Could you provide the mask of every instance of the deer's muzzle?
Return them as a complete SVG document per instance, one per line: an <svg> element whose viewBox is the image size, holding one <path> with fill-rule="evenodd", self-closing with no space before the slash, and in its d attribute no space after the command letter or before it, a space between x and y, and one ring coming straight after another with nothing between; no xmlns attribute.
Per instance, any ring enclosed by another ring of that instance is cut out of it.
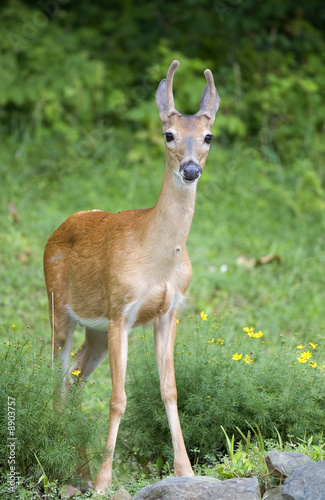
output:
<svg viewBox="0 0 325 500"><path fill-rule="evenodd" d="M180 172L184 181L184 182L189 183L193 182L198 179L201 175L202 173L202 169L200 165L191 160L186 162L185 162L180 165Z"/></svg>

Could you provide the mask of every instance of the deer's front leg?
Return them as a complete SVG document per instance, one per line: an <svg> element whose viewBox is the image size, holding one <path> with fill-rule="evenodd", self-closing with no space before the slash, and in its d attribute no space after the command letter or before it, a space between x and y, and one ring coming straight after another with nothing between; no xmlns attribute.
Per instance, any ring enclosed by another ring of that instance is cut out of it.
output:
<svg viewBox="0 0 325 500"><path fill-rule="evenodd" d="M95 489L102 492L106 488L111 485L112 479L112 467L113 457L120 421L126 409L125 378L127 361L128 341L128 331L123 322L113 321L109 322L108 333L108 348L110 369L112 384L112 390L110 402L110 412L109 429L107 441L105 449L105 456L96 480Z"/></svg>
<svg viewBox="0 0 325 500"><path fill-rule="evenodd" d="M160 378L160 385L161 395L166 411L172 438L174 453L174 472L176 476L188 476L193 475L192 469L186 450L182 434L177 407L177 393L174 368L174 348L176 333L176 309L160 318L159 322L155 327L155 346L156 356Z"/></svg>

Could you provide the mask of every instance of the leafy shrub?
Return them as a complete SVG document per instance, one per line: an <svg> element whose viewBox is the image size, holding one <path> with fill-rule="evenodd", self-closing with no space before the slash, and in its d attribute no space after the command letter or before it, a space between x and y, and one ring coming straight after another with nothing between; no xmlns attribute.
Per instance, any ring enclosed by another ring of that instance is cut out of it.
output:
<svg viewBox="0 0 325 500"><path fill-rule="evenodd" d="M76 125L80 126L95 120L99 114L103 116L111 107L105 95L110 85L103 62L92 58L86 48L81 49L86 31L80 30L74 34L62 29L58 23L50 22L40 9L31 9L20 5L18 9L14 7L3 8L2 26L5 35L0 48L2 53L4 68L4 77L0 90L0 100L2 107L2 122L8 127L10 132L17 131L38 137L48 135L50 130L52 134L73 136L78 133ZM95 36L94 32L87 30L87 37ZM66 76L61 78L63 70Z"/></svg>
<svg viewBox="0 0 325 500"><path fill-rule="evenodd" d="M265 439L277 438L279 434L284 441L291 436L302 439L306 434L321 435L325 422L325 386L323 358L324 354L324 340L305 342L302 347L296 335L285 340L280 336L280 347L273 349L271 354L268 348L268 339L260 332L247 328L245 332L235 332L215 317L202 314L203 319L198 321L192 318L189 324L192 333L187 333L186 342L181 338L177 341L175 351L175 364L178 394L178 406L185 441L192 463L203 460L205 456L215 456L225 450L225 437L222 426L227 434L240 437L237 428L246 435L251 426L257 426ZM130 362L131 368L127 413L122 424L123 448L136 455L142 463L162 457L171 461L172 452L167 420L159 394L159 382L152 349L148 349L146 336L142 335L136 344L137 358L136 363Z"/></svg>
<svg viewBox="0 0 325 500"><path fill-rule="evenodd" d="M1 380L0 399L2 410L0 420L0 434L2 443L14 444L11 456L9 447L2 445L0 453L0 472L7 475L11 469L8 461L12 458L17 480L36 484L43 470L49 482L55 480L60 484L70 480L71 476L80 474L80 466L86 462L78 451L83 446L89 448L96 445L100 421L97 415L82 409L79 383L72 386L68 396L61 398L62 384L58 366L52 364L47 353L48 349L44 345L44 339L38 339L32 335L26 335L30 340L20 340L15 331L12 336L2 342L1 348L0 365ZM96 454L91 454L88 458L93 459Z"/></svg>

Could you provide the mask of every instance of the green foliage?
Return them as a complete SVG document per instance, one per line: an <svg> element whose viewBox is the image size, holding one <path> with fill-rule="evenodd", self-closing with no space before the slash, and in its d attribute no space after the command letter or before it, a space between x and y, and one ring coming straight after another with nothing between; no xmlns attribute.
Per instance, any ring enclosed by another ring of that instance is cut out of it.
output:
<svg viewBox="0 0 325 500"><path fill-rule="evenodd" d="M301 8L302 16L291 14L289 2L278 8L278 18L271 17L267 8L254 13L249 29L259 29L259 37L246 37L243 33L243 13L255 9L252 2L239 2L231 8L224 2L216 2L212 7L205 0L201 0L200 21L196 26L195 33L182 30L194 8L197 16L198 6L184 0L180 4L170 5L168 20L158 25L150 23L146 4L140 3L123 5L112 2L108 10L103 5L92 9L88 6L80 7L77 17L69 5L58 6L49 19L42 8L29 7L13 2L2 8L1 26L3 35L0 45L3 73L0 89L1 121L4 131L23 137L59 139L73 144L82 137L83 130L104 122L107 128L116 125L136 130L140 124L151 136L153 124L158 125L156 109L151 104L156 87L173 57L182 59L182 65L175 83L176 97L178 87L182 89L178 105L183 112L196 111L202 84L202 70L208 65L218 72L216 83L221 92L222 104L215 126L222 143L228 143L236 137L246 138L257 135L264 154L278 161L292 162L297 156L297 150L310 151L311 141L320 142L323 124L323 116L320 105L324 99L324 41L322 33L310 21L317 23L308 10ZM165 19L164 2L158 2L155 9ZM232 34L235 29L241 40L234 49ZM129 46L127 39L137 35L137 43ZM172 29L177 43L171 41L167 29ZM197 36L203 28L204 37ZM274 31L269 35L267 26ZM189 35L194 38L189 45ZM84 15L87 10L87 23Z"/></svg>
<svg viewBox="0 0 325 500"><path fill-rule="evenodd" d="M0 102L3 107L2 116L2 123L8 127L10 132L20 132L22 136L31 135L38 138L51 134L70 137L71 141L75 140L81 127L95 120L98 115L103 116L112 106L113 95L108 100L106 95L111 86L103 62L92 58L87 49L79 50L85 36L96 36L91 30L81 30L73 36L55 23L51 23L41 11L21 7L17 9L13 6L3 10L2 25L4 35L1 48L4 70L0 91ZM62 79L62 72L66 75Z"/></svg>
<svg viewBox="0 0 325 500"><path fill-rule="evenodd" d="M159 481L161 478L152 474L148 478L143 472L139 474L135 472L131 475L129 473L127 478L123 481L117 481L113 483L109 490L107 494L107 498L111 498L116 492L123 488L128 491L128 493L132 496L134 495L143 488L149 485ZM98 499L102 498L99 493L96 497L96 493L93 493L92 498Z"/></svg>
<svg viewBox="0 0 325 500"><path fill-rule="evenodd" d="M229 325L230 317L222 322L213 316L207 317L202 313L202 320L192 319L186 326L188 334L178 340L175 351L175 363L178 393L178 404L184 437L192 462L203 462L205 456L213 456L228 449L230 460L234 459L233 441L225 440L225 435L240 437L256 428L256 438L262 450L263 439L273 439L279 436L285 442L291 435L302 440L305 435L320 435L325 422L324 399L324 370L323 359L325 346L323 336L318 340L310 339L309 343L300 344L297 335L284 339L281 334L279 346L270 353L268 348L269 338L261 333L245 327L245 332L235 331ZM154 365L154 353L148 347L145 335L141 337L133 348L136 352L136 362L130 362L131 368L127 414L122 425L123 444L129 453L135 453L141 463L161 457L171 460L172 452L167 420L160 400L158 375ZM241 451L235 458L245 470L249 469L247 452Z"/></svg>
<svg viewBox="0 0 325 500"><path fill-rule="evenodd" d="M223 457L221 462L214 465L207 475L215 474L222 479L224 478L243 477L248 477L252 475L258 475L259 472L258 467L264 457L265 452L263 439L259 432L258 437L254 444L251 441L251 434L249 430L246 437L238 427L237 429L245 443L245 448L240 440L236 451L235 448L235 437L233 433L231 440L222 426L221 427L226 438L227 454ZM262 468L264 473L267 471L264 462ZM256 456L259 459L256 461ZM256 445L259 444L260 448Z"/></svg>
<svg viewBox="0 0 325 500"><path fill-rule="evenodd" d="M100 423L95 412L82 410L80 388L76 383L65 398L61 399L62 384L59 367L51 363L43 339L37 339L35 335L24 335L30 340L21 340L14 328L11 336L1 343L0 371L2 380L0 392L1 407L5 410L1 412L0 429L2 443L11 444L12 449L6 446L1 447L0 461L1 473L6 476L12 469L16 480L20 485L18 489L29 484L42 484L45 493L49 493L54 480L61 484L71 481L71 477L80 475L80 467L86 462L79 452L82 446L92 447L96 444ZM94 451L89 455L92 462L96 455Z"/></svg>
<svg viewBox="0 0 325 500"><path fill-rule="evenodd" d="M325 459L325 443L323 439L318 442L314 438L314 436L311 436L307 439L300 439L299 442L294 445L293 446L291 442L288 446L292 445L291 446L297 451L305 454L315 461L321 461Z"/></svg>

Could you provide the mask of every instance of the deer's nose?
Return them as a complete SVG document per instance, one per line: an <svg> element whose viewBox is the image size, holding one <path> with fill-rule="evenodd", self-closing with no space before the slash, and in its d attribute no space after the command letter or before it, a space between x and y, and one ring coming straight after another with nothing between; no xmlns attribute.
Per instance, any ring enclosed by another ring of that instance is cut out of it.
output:
<svg viewBox="0 0 325 500"><path fill-rule="evenodd" d="M180 166L180 171L182 175L182 177L185 182L193 182L200 177L202 173L202 169L200 165L191 160L190 161L182 163Z"/></svg>

